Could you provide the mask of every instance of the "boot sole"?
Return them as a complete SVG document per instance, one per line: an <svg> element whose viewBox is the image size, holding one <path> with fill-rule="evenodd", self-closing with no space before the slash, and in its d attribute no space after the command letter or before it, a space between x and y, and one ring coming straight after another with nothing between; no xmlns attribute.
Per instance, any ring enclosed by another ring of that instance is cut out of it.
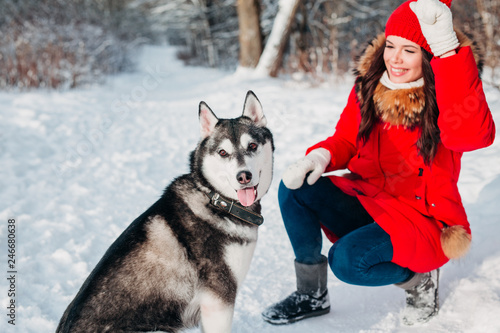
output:
<svg viewBox="0 0 500 333"><path fill-rule="evenodd" d="M276 325L284 325L294 323L298 321L327 314L330 312L330 307L324 309L316 311L290 318L276 319L269 318L262 316L263 320L271 324Z"/></svg>

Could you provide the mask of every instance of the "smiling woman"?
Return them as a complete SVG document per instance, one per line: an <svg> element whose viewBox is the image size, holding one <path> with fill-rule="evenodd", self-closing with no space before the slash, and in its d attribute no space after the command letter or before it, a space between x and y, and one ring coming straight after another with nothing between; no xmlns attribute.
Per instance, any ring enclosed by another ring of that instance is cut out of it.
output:
<svg viewBox="0 0 500 333"><path fill-rule="evenodd" d="M333 135L309 148L305 156L285 171L278 195L284 224L294 251L297 282L297 291L263 311L263 318L273 324L288 323L328 313L330 308L326 279L328 263L337 278L352 285L379 286L394 284L405 290L406 304L402 320L408 325L429 320L438 313L439 268L450 260L459 258L468 251L471 240L471 231L457 186L463 152L486 147L494 141L495 126L485 98L472 48L465 43L460 44L453 27L449 0L410 0L397 7L387 22L385 32L373 40L359 59L356 69L357 78ZM457 116L456 107L465 108L469 100L476 101L466 119L463 111L458 122L451 122L450 118ZM333 243L327 259L321 253L322 243L321 228ZM329 175L330 180L320 177L321 173L349 169L345 176Z"/></svg>

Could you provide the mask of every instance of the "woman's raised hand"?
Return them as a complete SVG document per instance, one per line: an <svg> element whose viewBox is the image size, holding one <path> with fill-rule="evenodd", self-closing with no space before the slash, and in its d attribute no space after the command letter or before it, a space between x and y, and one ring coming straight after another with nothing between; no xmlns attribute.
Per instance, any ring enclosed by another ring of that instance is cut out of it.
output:
<svg viewBox="0 0 500 333"><path fill-rule="evenodd" d="M452 15L451 10L443 3L438 0L418 0L418 1L410 3L410 7L417 17L421 27L422 33L426 39L429 46L433 52L434 56L438 57L444 54L454 50L459 46L459 43L455 32L453 28Z"/></svg>

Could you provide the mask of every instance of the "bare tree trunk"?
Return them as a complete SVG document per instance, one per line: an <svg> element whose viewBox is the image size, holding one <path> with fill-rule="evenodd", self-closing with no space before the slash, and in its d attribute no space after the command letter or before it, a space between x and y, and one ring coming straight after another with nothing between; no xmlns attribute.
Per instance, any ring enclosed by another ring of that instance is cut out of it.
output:
<svg viewBox="0 0 500 333"><path fill-rule="evenodd" d="M239 24L239 32L240 54L239 58L240 66L253 68L258 64L262 51L262 38L260 30L259 15L259 6L256 0L237 0L237 9Z"/></svg>
<svg viewBox="0 0 500 333"><path fill-rule="evenodd" d="M200 31L202 35L199 41L200 43L200 49L205 51L205 56L210 67L215 67L217 61L216 59L217 55L214 44L214 40L211 33L209 19L206 14L208 12L207 8L211 3L210 1L200 0L195 0L194 2L200 9L201 22L199 22L202 28Z"/></svg>
<svg viewBox="0 0 500 333"><path fill-rule="evenodd" d="M280 8L274 22L272 31L267 42L263 53L257 66L256 71L265 73L272 77L276 77L281 64L284 50L289 37L290 29L295 17L298 8L302 0L280 0Z"/></svg>
<svg viewBox="0 0 500 333"><path fill-rule="evenodd" d="M492 12L491 14L492 7L491 2L487 0L476 0L478 11L481 17L484 28L485 36L486 57L490 58L493 54L494 48L494 17Z"/></svg>

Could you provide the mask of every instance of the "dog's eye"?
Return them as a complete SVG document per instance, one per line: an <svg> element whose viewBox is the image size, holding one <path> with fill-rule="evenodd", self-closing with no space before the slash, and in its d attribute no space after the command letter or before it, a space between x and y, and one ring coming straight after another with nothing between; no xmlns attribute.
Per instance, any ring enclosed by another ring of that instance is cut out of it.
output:
<svg viewBox="0 0 500 333"><path fill-rule="evenodd" d="M220 150L219 150L218 154L222 157L226 157L230 155L223 149L222 149Z"/></svg>
<svg viewBox="0 0 500 333"><path fill-rule="evenodd" d="M251 151L255 151L257 149L258 145L255 143L250 143L248 147L249 150Z"/></svg>

